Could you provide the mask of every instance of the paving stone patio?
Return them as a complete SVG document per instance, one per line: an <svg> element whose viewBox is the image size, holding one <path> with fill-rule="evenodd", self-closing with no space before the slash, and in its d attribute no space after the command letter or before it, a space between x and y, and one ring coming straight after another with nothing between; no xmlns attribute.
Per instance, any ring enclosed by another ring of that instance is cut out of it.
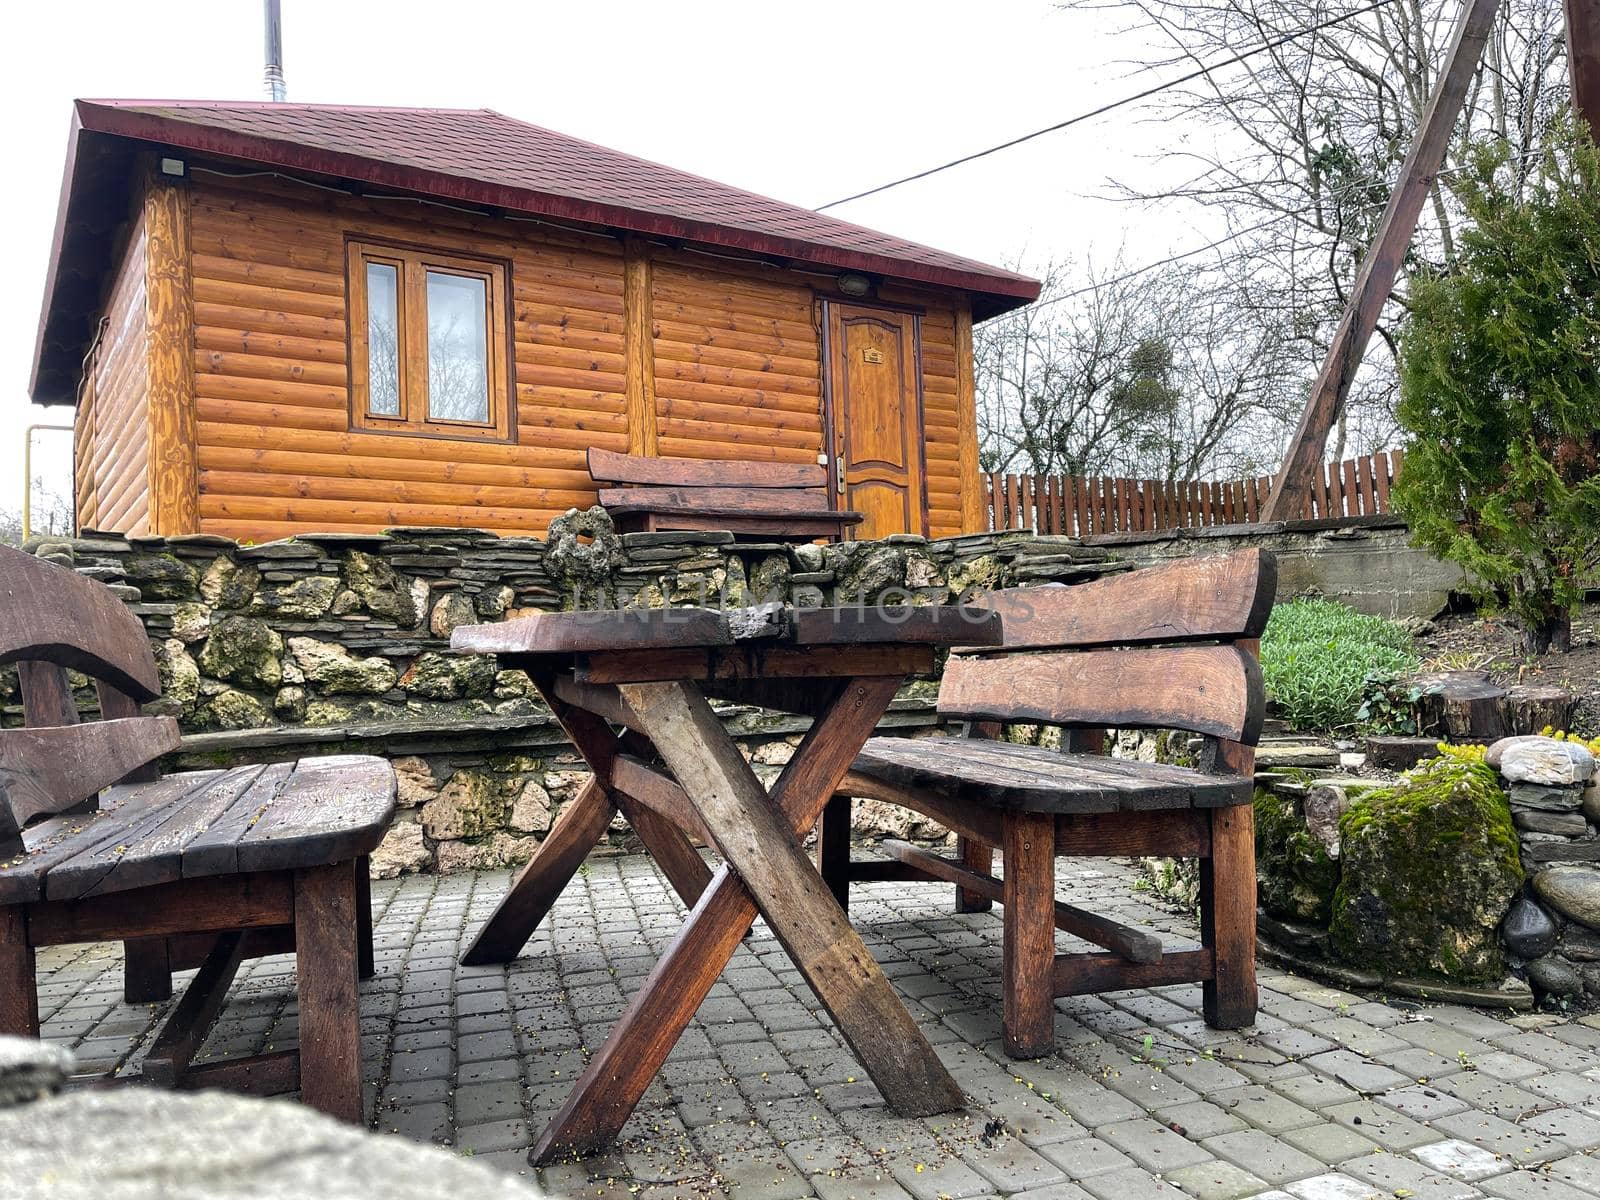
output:
<svg viewBox="0 0 1600 1200"><path fill-rule="evenodd" d="M966 1113L924 1120L892 1117L763 923L741 947L610 1156L532 1171L524 1151L681 921L681 905L647 858L594 860L510 968L457 968L457 955L508 885L505 872L407 879L374 885L378 976L362 988L368 1114L377 1131L440 1144L532 1177L555 1197L905 1198L1015 1196L1033 1200L1143 1200L1148 1197L1465 1200L1481 1196L1575 1200L1600 1193L1600 1021L1397 1002L1394 1006L1265 967L1260 1021L1242 1035L1208 1030L1199 1017L1199 987L1180 986L1058 1001L1057 1054L1029 1064L1009 1061L999 1047L1000 923L994 914L953 915L949 885L874 884L853 889L853 913L871 948L971 1099ZM40 956L44 1036L74 1045L84 1070L133 1069L161 1008L123 1005L118 946L52 949ZM290 1046L297 1035L291 958L248 963L205 1053L228 1055ZM1195 945L1193 923L1150 899L1127 864L1078 860L1060 888L1063 899L1162 930L1172 945Z"/></svg>

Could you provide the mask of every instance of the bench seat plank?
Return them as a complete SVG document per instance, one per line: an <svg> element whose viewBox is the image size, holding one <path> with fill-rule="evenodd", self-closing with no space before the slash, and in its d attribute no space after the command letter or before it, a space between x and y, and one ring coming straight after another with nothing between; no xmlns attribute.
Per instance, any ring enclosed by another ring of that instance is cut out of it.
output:
<svg viewBox="0 0 1600 1200"><path fill-rule="evenodd" d="M733 517L771 521L823 521L843 525L860 523L864 518L860 512L832 510L811 495L776 492L758 493L742 496L732 489L662 489L659 493L648 489L602 490L599 494L600 503L607 511L619 514L645 513L675 516L712 517Z"/></svg>
<svg viewBox="0 0 1600 1200"><path fill-rule="evenodd" d="M1139 762L980 739L876 737L866 743L852 770L902 787L922 789L962 801L1016 811L1051 813L1094 813L1218 807L1249 803L1254 789L1250 779L1214 775L1175 765Z"/></svg>
<svg viewBox="0 0 1600 1200"><path fill-rule="evenodd" d="M0 861L0 904L77 899L192 878L323 865L367 855L379 844L395 806L395 783L386 761L370 756L329 756L300 762L171 775L151 783L121 785L106 790L98 812L57 816L24 831L25 854Z"/></svg>

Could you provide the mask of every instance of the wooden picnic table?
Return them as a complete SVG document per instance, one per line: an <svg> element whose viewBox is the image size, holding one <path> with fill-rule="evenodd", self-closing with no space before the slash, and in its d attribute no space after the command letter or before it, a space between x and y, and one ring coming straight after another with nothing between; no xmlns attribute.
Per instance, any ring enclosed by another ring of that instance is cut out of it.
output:
<svg viewBox="0 0 1600 1200"><path fill-rule="evenodd" d="M526 670L594 775L567 807L461 960L469 966L513 960L620 809L690 910L683 925L529 1154L533 1163L600 1150L615 1138L760 912L892 1108L903 1115L928 1115L960 1108L963 1097L801 846L907 676L932 672L939 646L999 644L1000 618L984 610L952 606L807 609L767 605L741 610L666 609L544 614L454 631L453 649L498 654L506 665ZM764 788L709 705L714 698L811 717L812 725L771 790ZM713 871L694 848L691 837L718 850L725 863Z"/></svg>

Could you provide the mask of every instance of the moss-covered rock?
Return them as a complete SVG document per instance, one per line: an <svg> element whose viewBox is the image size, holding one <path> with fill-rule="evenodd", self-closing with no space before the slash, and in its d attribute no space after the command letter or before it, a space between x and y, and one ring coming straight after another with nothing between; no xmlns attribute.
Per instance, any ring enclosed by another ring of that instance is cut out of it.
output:
<svg viewBox="0 0 1600 1200"><path fill-rule="evenodd" d="M616 533L611 517L602 507L596 505L586 510L572 509L549 524L544 566L561 590L563 610L610 608L616 605L616 572L625 560L621 539Z"/></svg>
<svg viewBox="0 0 1600 1200"><path fill-rule="evenodd" d="M264 586L257 589L249 609L253 613L266 614L285 619L310 621L319 619L328 613L339 588L339 580L332 576L316 575L299 579L285 585Z"/></svg>
<svg viewBox="0 0 1600 1200"><path fill-rule="evenodd" d="M1459 983L1498 983L1507 970L1496 930L1525 879L1508 802L1492 769L1480 763L1440 757L1408 772L1393 788L1374 791L1356 801L1341 821L1342 870L1333 905L1332 938L1336 953L1349 962L1395 976L1440 978Z"/></svg>
<svg viewBox="0 0 1600 1200"><path fill-rule="evenodd" d="M870 603L889 590L903 588L906 583L906 555L899 547L878 542L857 541L836 543L825 547L825 562L835 573L835 591L840 603Z"/></svg>
<svg viewBox="0 0 1600 1200"><path fill-rule="evenodd" d="M493 658L481 655L450 656L434 652L427 652L418 656L399 681L399 686L411 693L431 699L448 700L488 696L495 687L497 671Z"/></svg>
<svg viewBox="0 0 1600 1200"><path fill-rule="evenodd" d="M275 724L271 711L260 699L247 693L229 688L212 697L198 715L196 723L201 727L223 730L236 730L268 726Z"/></svg>
<svg viewBox="0 0 1600 1200"><path fill-rule="evenodd" d="M200 669L187 651L183 642L175 637L152 645L163 699L178 706L183 715L189 715L199 697Z"/></svg>
<svg viewBox="0 0 1600 1200"><path fill-rule="evenodd" d="M510 804L502 781L485 771L469 768L457 771L435 797L421 807L421 821L428 836L437 840L472 838L487 835L504 828Z"/></svg>
<svg viewBox="0 0 1600 1200"><path fill-rule="evenodd" d="M478 619L471 596L461 591L450 591L439 597L434 604L429 620L429 629L437 638L448 639L457 628L475 623Z"/></svg>
<svg viewBox="0 0 1600 1200"><path fill-rule="evenodd" d="M955 596L964 597L999 586L1002 573L1002 563L996 555L985 554L959 564L950 571L948 577L948 587Z"/></svg>
<svg viewBox="0 0 1600 1200"><path fill-rule="evenodd" d="M790 571L788 555L772 553L751 566L748 573L748 589L751 602L757 604L787 599Z"/></svg>
<svg viewBox="0 0 1600 1200"><path fill-rule="evenodd" d="M370 698L363 698L351 701L325 699L308 699L305 709L303 723L308 726L321 726L398 721L406 715L399 706Z"/></svg>
<svg viewBox="0 0 1600 1200"><path fill-rule="evenodd" d="M254 689L269 690L277 688L283 680L282 656L284 645L281 636L260 619L232 615L213 625L198 659L199 668L206 675Z"/></svg>
<svg viewBox="0 0 1600 1200"><path fill-rule="evenodd" d="M383 694L395 686L399 674L386 659L379 657L356 658L343 646L307 637L290 637L287 644L295 664L303 674L323 695L350 694Z"/></svg>
<svg viewBox="0 0 1600 1200"><path fill-rule="evenodd" d="M1279 919L1326 927L1332 917L1334 897L1341 871L1322 843L1311 832L1292 801L1265 789L1257 789L1254 800L1257 876L1259 901L1268 914Z"/></svg>
<svg viewBox="0 0 1600 1200"><path fill-rule="evenodd" d="M208 636L211 622L211 611L208 605L200 603L182 603L175 606L171 619L171 635L186 644Z"/></svg>
<svg viewBox="0 0 1600 1200"><path fill-rule="evenodd" d="M198 572L192 567L169 554L141 553L129 555L124 561L123 566L126 582L138 588L145 600L187 600L195 597L200 578Z"/></svg>
<svg viewBox="0 0 1600 1200"><path fill-rule="evenodd" d="M401 627L412 628L419 624L422 614L418 607L409 582L401 576L383 559L360 550L351 550L346 554L343 565L346 586L365 609L375 615L392 620Z"/></svg>
<svg viewBox="0 0 1600 1200"><path fill-rule="evenodd" d="M226 557L219 557L210 564L200 582L200 592L203 599L215 608L242 610L250 603L260 582L260 571L252 564L239 564Z"/></svg>

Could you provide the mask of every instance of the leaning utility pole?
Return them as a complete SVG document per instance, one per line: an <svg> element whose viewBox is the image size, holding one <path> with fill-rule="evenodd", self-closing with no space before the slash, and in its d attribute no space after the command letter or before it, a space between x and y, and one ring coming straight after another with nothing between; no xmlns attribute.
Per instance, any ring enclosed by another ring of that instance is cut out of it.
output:
<svg viewBox="0 0 1600 1200"><path fill-rule="evenodd" d="M1468 0L1459 19L1439 77L1372 244L1361 263L1347 305L1262 513L1262 521L1294 519L1304 513L1314 471L1320 469L1328 435L1338 416L1414 232L1423 205L1439 171L1470 82L1491 29L1499 0ZM1567 0L1569 16L1574 8L1586 9L1600 24L1600 0Z"/></svg>

